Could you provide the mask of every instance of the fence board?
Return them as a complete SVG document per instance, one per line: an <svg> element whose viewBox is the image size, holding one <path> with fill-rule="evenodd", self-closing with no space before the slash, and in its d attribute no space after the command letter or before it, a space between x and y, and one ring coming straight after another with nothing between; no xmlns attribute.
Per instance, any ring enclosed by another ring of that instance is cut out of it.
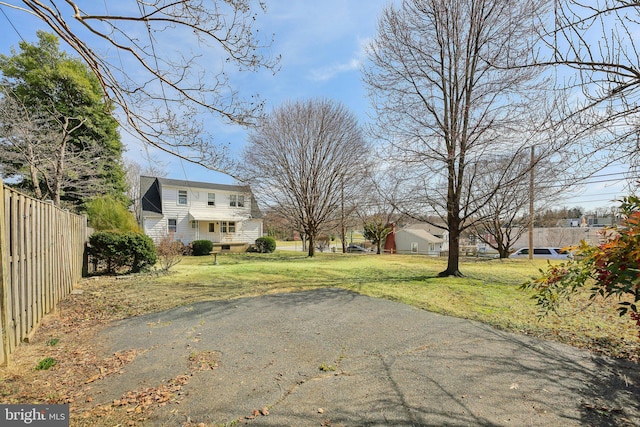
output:
<svg viewBox="0 0 640 427"><path fill-rule="evenodd" d="M2 260L0 271L0 366L9 363L10 355L22 341L26 341L45 315L55 309L59 301L67 296L81 277L87 232L86 218L57 208L50 203L31 198L4 186L0 179L0 256Z"/></svg>
<svg viewBox="0 0 640 427"><path fill-rule="evenodd" d="M6 243L7 241L7 233L9 222L9 218L5 213L5 209L0 209L0 367L8 363L9 353L8 329L6 328L5 315L9 303L8 296L8 291L3 284L8 283L8 252ZM2 182L0 179L0 206L5 206L5 195Z"/></svg>

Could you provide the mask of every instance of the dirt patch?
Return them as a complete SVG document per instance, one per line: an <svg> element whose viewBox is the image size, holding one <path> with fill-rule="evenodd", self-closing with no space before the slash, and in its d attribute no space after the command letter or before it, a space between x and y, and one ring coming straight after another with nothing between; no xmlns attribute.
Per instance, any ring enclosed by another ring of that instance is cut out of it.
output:
<svg viewBox="0 0 640 427"><path fill-rule="evenodd" d="M108 404L94 402L94 384L109 377L122 375L125 367L146 350L130 349L104 356L104 346L97 338L100 332L113 321L134 315L153 311L157 308L144 299L132 300L130 293L122 292L122 287L131 286L133 278L100 277L85 279L68 298L61 302L55 312L45 317L30 343L22 344L12 356L12 363L0 371L0 402L5 403L70 404L71 425L124 425L133 426L145 421L154 408L179 401L181 388L189 382L192 372L214 369L216 365L216 355L212 352L194 353L190 365L183 374L157 386L130 390ZM47 369L36 369L45 358L52 365Z"/></svg>

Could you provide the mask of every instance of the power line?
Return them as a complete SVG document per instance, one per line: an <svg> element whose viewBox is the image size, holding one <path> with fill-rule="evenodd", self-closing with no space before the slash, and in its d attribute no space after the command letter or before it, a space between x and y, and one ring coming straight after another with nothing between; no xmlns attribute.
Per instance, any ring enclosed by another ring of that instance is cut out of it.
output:
<svg viewBox="0 0 640 427"><path fill-rule="evenodd" d="M582 185L595 184L611 182L632 181L630 180L640 181L640 177L625 177L621 178L614 178L601 180L591 181L586 181L587 177L584 182L580 183L579 181L570 185ZM540 186L537 188L552 188L569 187L569 184L552 184L550 185Z"/></svg>
<svg viewBox="0 0 640 427"><path fill-rule="evenodd" d="M22 37L20 33L14 25L10 18L7 15L4 10L2 6L0 4L0 10L7 20L12 28L23 42L26 42L26 40Z"/></svg>

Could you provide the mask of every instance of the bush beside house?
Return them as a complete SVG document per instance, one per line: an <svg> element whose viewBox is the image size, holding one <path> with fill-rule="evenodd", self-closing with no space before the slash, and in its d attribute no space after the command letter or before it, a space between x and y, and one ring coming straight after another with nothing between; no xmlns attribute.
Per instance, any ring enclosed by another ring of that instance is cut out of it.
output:
<svg viewBox="0 0 640 427"><path fill-rule="evenodd" d="M256 239L255 244L256 251L262 253L273 253L276 248L276 242L274 238L267 236Z"/></svg>
<svg viewBox="0 0 640 427"><path fill-rule="evenodd" d="M213 242L209 240L195 240L191 242L192 250L192 254L195 256L200 256L209 255L213 249Z"/></svg>
<svg viewBox="0 0 640 427"><path fill-rule="evenodd" d="M115 273L127 268L129 273L137 273L148 267L153 266L157 260L156 248L151 238L143 234L134 232L104 231L98 231L91 235L89 242L88 254L95 267L96 272L103 271L107 273Z"/></svg>

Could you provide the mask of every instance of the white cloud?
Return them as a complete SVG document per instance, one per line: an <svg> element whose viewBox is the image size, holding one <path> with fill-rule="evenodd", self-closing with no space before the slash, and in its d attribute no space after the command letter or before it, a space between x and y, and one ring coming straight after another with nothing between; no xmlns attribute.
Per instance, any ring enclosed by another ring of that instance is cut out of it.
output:
<svg viewBox="0 0 640 427"><path fill-rule="evenodd" d="M336 64L312 70L311 69L310 76L311 79L317 81L326 81L331 79L337 75L346 72L357 70L359 70L361 63L359 59L354 58L345 63Z"/></svg>
<svg viewBox="0 0 640 427"><path fill-rule="evenodd" d="M341 74L354 71L359 72L360 69L366 57L366 46L370 43L371 39L369 38L358 39L359 50L349 59L347 61L334 63L330 65L318 67L310 71L309 76L310 79L316 81L327 81Z"/></svg>

